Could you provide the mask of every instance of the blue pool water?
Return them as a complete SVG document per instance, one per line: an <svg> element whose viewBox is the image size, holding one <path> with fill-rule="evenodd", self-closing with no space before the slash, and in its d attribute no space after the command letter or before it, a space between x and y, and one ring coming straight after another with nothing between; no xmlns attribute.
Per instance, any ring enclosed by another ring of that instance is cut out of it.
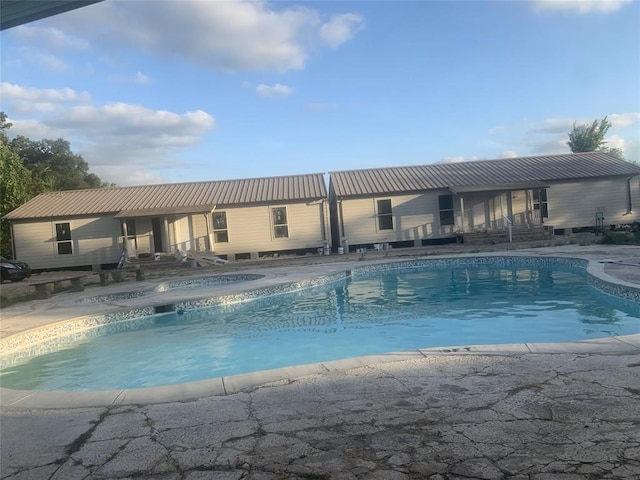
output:
<svg viewBox="0 0 640 480"><path fill-rule="evenodd" d="M397 270L360 275L299 292L270 296L251 301L186 312L158 315L136 323L119 322L92 332L93 338L72 342L57 351L22 360L3 369L0 383L7 388L46 390L101 390L166 385L287 366L340 359L363 355L441 346L462 345L576 341L591 338L640 333L640 305L603 294L588 285L585 272L540 268L442 268Z"/></svg>

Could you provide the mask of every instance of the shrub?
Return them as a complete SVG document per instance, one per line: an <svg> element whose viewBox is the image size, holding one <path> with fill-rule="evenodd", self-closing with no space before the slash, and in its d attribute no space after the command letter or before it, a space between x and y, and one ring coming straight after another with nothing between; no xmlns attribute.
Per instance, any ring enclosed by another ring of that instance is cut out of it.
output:
<svg viewBox="0 0 640 480"><path fill-rule="evenodd" d="M636 237L633 232L608 232L604 234L604 235L600 243L605 244L627 245L630 244L637 244Z"/></svg>

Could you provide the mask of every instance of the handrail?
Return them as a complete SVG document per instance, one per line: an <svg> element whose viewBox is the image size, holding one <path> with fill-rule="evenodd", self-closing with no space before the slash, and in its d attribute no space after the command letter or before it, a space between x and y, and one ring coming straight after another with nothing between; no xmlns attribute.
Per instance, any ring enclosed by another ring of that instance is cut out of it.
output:
<svg viewBox="0 0 640 480"><path fill-rule="evenodd" d="M509 241L511 244L513 240L512 229L512 222L510 218L505 215L503 215L503 218L508 222L509 234Z"/></svg>

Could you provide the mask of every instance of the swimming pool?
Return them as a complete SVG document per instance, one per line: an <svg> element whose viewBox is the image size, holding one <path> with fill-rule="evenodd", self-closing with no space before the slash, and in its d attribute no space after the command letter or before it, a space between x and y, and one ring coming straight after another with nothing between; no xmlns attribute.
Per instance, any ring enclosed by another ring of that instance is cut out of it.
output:
<svg viewBox="0 0 640 480"><path fill-rule="evenodd" d="M289 285L280 289L174 305L182 313L142 316L129 312L129 316L66 335L57 335L55 345L41 350L39 355L3 356L2 387L41 390L98 390L166 385L260 370L380 353L438 346L456 345L570 341L640 332L640 303L622 300L602 293L588 284L582 262L525 261L521 259L459 262L443 261L407 262L366 268L314 282L312 287L300 290L304 285Z"/></svg>

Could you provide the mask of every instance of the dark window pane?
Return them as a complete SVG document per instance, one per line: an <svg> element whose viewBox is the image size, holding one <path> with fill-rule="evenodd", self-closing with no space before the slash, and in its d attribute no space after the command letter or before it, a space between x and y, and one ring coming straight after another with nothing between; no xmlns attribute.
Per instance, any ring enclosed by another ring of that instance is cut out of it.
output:
<svg viewBox="0 0 640 480"><path fill-rule="evenodd" d="M72 254L72 244L69 240L69 242L59 242L57 245L58 250L58 254L62 255L63 254Z"/></svg>
<svg viewBox="0 0 640 480"><path fill-rule="evenodd" d="M274 228L274 232L275 238L288 238L288 228L285 224L285 226L275 226Z"/></svg>
<svg viewBox="0 0 640 480"><path fill-rule="evenodd" d="M226 229L227 227L226 212L222 212L218 213L214 213L213 216L213 228L216 229Z"/></svg>
<svg viewBox="0 0 640 480"><path fill-rule="evenodd" d="M129 220L126 220L127 234L129 236L136 236L136 226L134 218Z"/></svg>
<svg viewBox="0 0 640 480"><path fill-rule="evenodd" d="M378 217L379 230L393 230L393 220L391 215L383 215Z"/></svg>
<svg viewBox="0 0 640 480"><path fill-rule="evenodd" d="M440 211L440 224L441 226L448 225L454 225L454 214L453 210L444 210Z"/></svg>
<svg viewBox="0 0 640 480"><path fill-rule="evenodd" d="M439 195L439 209L442 210L453 210L453 196L451 195Z"/></svg>
<svg viewBox="0 0 640 480"><path fill-rule="evenodd" d="M274 225L286 225L287 223L286 212L286 208L282 207L283 208L274 208L272 209L273 217L273 221Z"/></svg>
<svg viewBox="0 0 640 480"><path fill-rule="evenodd" d="M228 243L228 232L225 230L221 231L214 232L214 235L215 243Z"/></svg>
<svg viewBox="0 0 640 480"><path fill-rule="evenodd" d="M68 223L59 223L61 224L56 224L56 237L57 241L60 241L71 240L70 224Z"/></svg>
<svg viewBox="0 0 640 480"><path fill-rule="evenodd" d="M548 217L548 210L547 203L543 203L542 205L541 212L541 216L544 217Z"/></svg>
<svg viewBox="0 0 640 480"><path fill-rule="evenodd" d="M541 189L540 192L540 200L543 202L547 202L547 190L545 189Z"/></svg>
<svg viewBox="0 0 640 480"><path fill-rule="evenodd" d="M378 215L391 214L392 212L391 200L390 199L386 199L384 200L379 200L377 201L378 211Z"/></svg>

